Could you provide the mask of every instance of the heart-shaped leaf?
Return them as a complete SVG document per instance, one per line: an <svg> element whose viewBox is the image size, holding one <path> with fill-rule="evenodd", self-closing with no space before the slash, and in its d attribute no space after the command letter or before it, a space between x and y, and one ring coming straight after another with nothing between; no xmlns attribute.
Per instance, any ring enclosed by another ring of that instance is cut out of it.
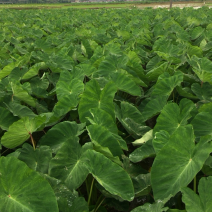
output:
<svg viewBox="0 0 212 212"><path fill-rule="evenodd" d="M195 146L194 139L194 133L191 124L183 127L181 126L176 130L170 138L168 142L160 151L157 155L154 161L151 171L151 179L154 196L155 200L167 198L170 194L174 196L181 188L187 186L191 182L194 177L201 169L210 152L212 151L212 144L208 142L208 140L204 138ZM160 164L163 164L163 169L161 169Z"/></svg>
<svg viewBox="0 0 212 212"><path fill-rule="evenodd" d="M14 212L15 211L27 211L31 212L38 211L43 212L50 211L55 212L59 212L55 195L49 183L33 170L27 167L25 163L13 157L6 158L1 156L0 161L0 171L1 175L0 182L0 198L1 202L0 207L0 211Z"/></svg>

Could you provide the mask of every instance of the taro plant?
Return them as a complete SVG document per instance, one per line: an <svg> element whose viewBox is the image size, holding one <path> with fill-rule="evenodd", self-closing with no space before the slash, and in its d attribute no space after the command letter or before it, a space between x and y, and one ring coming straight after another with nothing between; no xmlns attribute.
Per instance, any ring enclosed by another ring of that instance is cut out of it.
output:
<svg viewBox="0 0 212 212"><path fill-rule="evenodd" d="M169 11L162 9L102 10L60 10L18 11L2 10L0 16L0 136L1 140L0 175L0 211L65 212L103 212L108 211L143 212L201 212L212 211L212 188L212 161L211 157L212 147L212 81L211 68L212 16L209 8L204 7L197 10L190 8L179 9L173 8Z"/></svg>

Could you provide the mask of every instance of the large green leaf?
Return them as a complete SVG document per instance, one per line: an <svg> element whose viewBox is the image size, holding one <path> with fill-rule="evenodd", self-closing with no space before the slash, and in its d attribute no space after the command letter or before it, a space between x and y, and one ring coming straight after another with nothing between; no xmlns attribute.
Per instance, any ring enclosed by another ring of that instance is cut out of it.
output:
<svg viewBox="0 0 212 212"><path fill-rule="evenodd" d="M147 75L146 75L150 81L156 81L160 75L167 71L168 64L170 63L167 62L162 63L160 66L157 67L154 67L152 70L148 71Z"/></svg>
<svg viewBox="0 0 212 212"><path fill-rule="evenodd" d="M44 124L47 118L46 117L46 116L41 115L43 116L37 116L33 118L25 117L13 123L9 128L8 132L7 132L2 136L1 140L1 144L6 147L9 148L14 148L20 145L28 139L30 138L31 134Z"/></svg>
<svg viewBox="0 0 212 212"><path fill-rule="evenodd" d="M148 203L146 203L142 206L137 207L130 212L164 212L168 210L169 209L168 207L164 207L164 202L160 200L156 201L156 202L152 204Z"/></svg>
<svg viewBox="0 0 212 212"><path fill-rule="evenodd" d="M121 144L120 146L119 142L108 129L102 126L95 124L96 125L91 125L87 127L88 132L92 142L95 144L97 143L98 144L104 147L108 147L111 152L113 155L114 156L120 156L124 153L123 152L121 148Z"/></svg>
<svg viewBox="0 0 212 212"><path fill-rule="evenodd" d="M93 108L100 108L110 114L113 119L115 120L114 108L113 101L114 96L117 90L115 85L113 84L115 83L110 82L106 84L103 90L101 90L99 85L97 81L93 79L89 82L86 85L84 93L83 93L80 101L78 110L79 112L80 121L83 122L88 122L86 118L87 117L91 117L89 110Z"/></svg>
<svg viewBox="0 0 212 212"><path fill-rule="evenodd" d="M49 169L49 175L63 181L67 186L70 190L77 189L83 183L87 176L89 172L85 166L83 164L82 155L84 150L83 150L76 137L71 138L70 136L69 141L70 142L65 142L61 148L59 150L56 155L50 162Z"/></svg>
<svg viewBox="0 0 212 212"><path fill-rule="evenodd" d="M93 176L99 183L101 185L108 191L112 194L120 196L121 198L125 200L132 201L134 197L134 191L132 182L129 176L125 171L125 170L101 154L92 150L87 150L83 156L83 160L84 164Z"/></svg>
<svg viewBox="0 0 212 212"><path fill-rule="evenodd" d="M70 211L66 211L69 212L89 212L89 208L87 203L83 197L79 197L75 199L72 204L70 208Z"/></svg>
<svg viewBox="0 0 212 212"><path fill-rule="evenodd" d="M132 152L129 157L131 161L135 163L143 160L146 158L150 157L155 156L155 151L152 144L152 140L149 140L140 147L139 147Z"/></svg>
<svg viewBox="0 0 212 212"><path fill-rule="evenodd" d="M200 100L203 100L205 102L211 102L212 100L212 85L210 85L210 84L206 82L207 83L203 83L202 86L200 84L196 83L192 84L191 88L192 90Z"/></svg>
<svg viewBox="0 0 212 212"><path fill-rule="evenodd" d="M54 116L59 116L57 117L64 115L76 107L79 101L77 96L75 95L77 94L69 94L71 95L66 95L61 98L55 105L52 112L56 115Z"/></svg>
<svg viewBox="0 0 212 212"><path fill-rule="evenodd" d="M47 98L48 92L46 91L49 86L49 81L44 73L43 75L40 79L40 77L35 77L33 78L29 81L30 83L32 94L40 98Z"/></svg>
<svg viewBox="0 0 212 212"><path fill-rule="evenodd" d="M37 63L30 68L24 75L22 78L23 79L28 79L33 77L37 75L40 69L45 68L45 63L43 62L39 62L41 63Z"/></svg>
<svg viewBox="0 0 212 212"><path fill-rule="evenodd" d="M164 130L160 130L160 131L155 133L155 136L152 142L153 144L154 149L156 153L157 154L163 147L166 143L168 143L170 136L168 132Z"/></svg>
<svg viewBox="0 0 212 212"><path fill-rule="evenodd" d="M18 117L13 116L13 114L11 113L6 109L2 107L0 107L0 128L2 128L2 130L8 130L9 126L11 125L18 120Z"/></svg>
<svg viewBox="0 0 212 212"><path fill-rule="evenodd" d="M136 107L131 104L127 102L122 101L121 104L121 109L117 104L115 108L116 110L116 116L121 123L128 132L131 135L135 138L139 138L145 134L146 132L150 130L150 128L144 123L144 119L142 114Z"/></svg>
<svg viewBox="0 0 212 212"><path fill-rule="evenodd" d="M112 80L115 84L119 90L126 92L134 96L141 96L141 90L139 86L130 78L124 73L120 73L117 72L110 74L110 76Z"/></svg>
<svg viewBox="0 0 212 212"><path fill-rule="evenodd" d="M101 75L99 76L109 77L110 74L115 72L120 71L120 70L125 68L128 61L128 57L125 55L120 56L114 55L108 55L101 63L99 67L98 72Z"/></svg>
<svg viewBox="0 0 212 212"><path fill-rule="evenodd" d="M202 178L200 179L198 188L199 196L195 193L190 188L186 187L181 190L183 195L182 199L185 204L187 212L207 212L211 211L212 207L212 177L207 177L209 178Z"/></svg>
<svg viewBox="0 0 212 212"><path fill-rule="evenodd" d="M26 63L30 60L31 54L25 54L24 56L20 57L14 62L10 63L3 68L0 72L0 79L1 79L7 76L11 73L13 69L22 65Z"/></svg>
<svg viewBox="0 0 212 212"><path fill-rule="evenodd" d="M165 130L171 135L178 127L186 125L189 118L191 118L191 113L190 115L191 110L195 107L194 103L190 100L186 99L182 99L180 102L179 106L175 103L171 103L165 106L157 119L156 127L155 125L154 129L154 133L157 132L159 132L161 130Z"/></svg>
<svg viewBox="0 0 212 212"><path fill-rule="evenodd" d="M83 129L85 126L85 124L78 124L75 122L64 121L64 122L59 123L54 126L40 139L39 143L43 146L49 146L55 154L65 143L73 142L71 141L73 140L78 140L78 136L82 134L84 130Z"/></svg>
<svg viewBox="0 0 212 212"><path fill-rule="evenodd" d="M212 121L211 123L212 118L212 114L209 112L201 112L197 114L194 118L191 123L193 126L195 135L198 136L203 136L208 135L212 133Z"/></svg>
<svg viewBox="0 0 212 212"><path fill-rule="evenodd" d="M59 101L63 96L70 96L70 101L72 101L72 98L71 98L73 94L76 95L78 95L83 92L84 88L84 85L82 81L76 78L73 78L73 77L69 71L65 70L61 72L60 75L59 81L57 82L56 89L57 97Z"/></svg>
<svg viewBox="0 0 212 212"><path fill-rule="evenodd" d="M45 179L46 177L48 181L49 181L51 185L54 190L58 205L59 211L66 212L70 212L70 209L73 205L76 200L77 199L79 198L77 192L69 189L63 184L58 180L54 178L49 176L50 175L43 175Z"/></svg>
<svg viewBox="0 0 212 212"><path fill-rule="evenodd" d="M24 162L28 165L28 167L38 172L40 172L46 174L48 173L49 163L52 158L52 152L49 146L42 146L34 150L32 146L26 143L23 146L19 151L20 153L18 157L18 159Z"/></svg>
<svg viewBox="0 0 212 212"><path fill-rule="evenodd" d="M145 121L158 114L163 108L166 105L168 98L175 87L180 85L180 84L183 80L183 76L182 72L177 71L173 76L171 76L167 73L160 75L152 91L149 102L147 103L142 111L143 118L144 120L142 121Z"/></svg>
<svg viewBox="0 0 212 212"><path fill-rule="evenodd" d="M167 73L161 74L156 83L153 91L152 92L151 97L157 97L158 95L169 96L174 88L177 86L179 86L183 80L183 73L179 71L176 71L173 76L171 76Z"/></svg>
<svg viewBox="0 0 212 212"><path fill-rule="evenodd" d="M210 152L212 151L212 145L207 141L209 140L204 138L195 146L194 139L194 135L192 125L188 125L183 127L181 126L176 130L170 138L168 142L160 151L157 155L154 161L151 171L151 179L154 196L155 200L167 198L170 195L174 196L183 187L187 186L191 182L194 177L201 169ZM163 168L161 168L161 164L163 164Z"/></svg>
<svg viewBox="0 0 212 212"><path fill-rule="evenodd" d="M31 109L26 106L20 104L13 101L13 102L8 103L10 104L6 104L7 108L11 111L11 114L12 112L14 116L18 116L19 118L26 117L34 117L36 116Z"/></svg>
<svg viewBox="0 0 212 212"><path fill-rule="evenodd" d="M196 56L193 56L190 63L191 63L191 64L193 68L193 70L202 82L210 82L208 83L212 84L212 63L209 59L205 57L201 58L197 58Z"/></svg>
<svg viewBox="0 0 212 212"><path fill-rule="evenodd" d="M203 33L205 29L200 26L196 27L191 30L191 38L192 40L196 39Z"/></svg>
<svg viewBox="0 0 212 212"><path fill-rule="evenodd" d="M146 174L141 174L137 176L132 178L133 183L136 197L140 196L144 196L149 194L151 190L151 182L150 173Z"/></svg>
<svg viewBox="0 0 212 212"><path fill-rule="evenodd" d="M47 181L43 179L40 175L33 170L28 168L26 164L13 157L6 158L1 156L0 161L0 171L1 175L0 182L0 199L1 203L0 206L0 211L4 211L11 212L17 211L36 212L34 211L44 212L48 211L55 212L59 212L55 195L51 187Z"/></svg>
<svg viewBox="0 0 212 212"><path fill-rule="evenodd" d="M23 101L29 105L33 107L37 106L36 105L37 100L31 96L29 94L26 90L22 88L21 84L17 83L15 83L11 82L12 92L13 90L13 96L18 98L19 100Z"/></svg>
<svg viewBox="0 0 212 212"><path fill-rule="evenodd" d="M113 119L108 113L103 110L99 108L92 108L94 109L90 109L90 112L92 116L92 118L87 118L90 122L92 124L96 124L104 127L110 131L112 133L118 134L118 129L116 125L116 124Z"/></svg>

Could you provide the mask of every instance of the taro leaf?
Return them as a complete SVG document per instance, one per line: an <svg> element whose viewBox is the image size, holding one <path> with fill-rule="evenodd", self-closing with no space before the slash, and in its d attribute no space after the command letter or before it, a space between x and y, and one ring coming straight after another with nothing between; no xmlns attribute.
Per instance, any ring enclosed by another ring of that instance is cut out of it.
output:
<svg viewBox="0 0 212 212"><path fill-rule="evenodd" d="M93 53L93 52L91 48L90 44L88 40L83 40L81 44L82 46L82 50L84 48L88 58L89 59L92 57Z"/></svg>
<svg viewBox="0 0 212 212"><path fill-rule="evenodd" d="M18 121L19 118L12 115L14 114L11 113L6 109L2 107L0 107L0 128L3 130L8 130L9 126L13 124L14 122Z"/></svg>
<svg viewBox="0 0 212 212"><path fill-rule="evenodd" d="M70 72L66 70L61 72L59 80L57 83L56 87L56 91L58 100L62 99L65 96L70 97L70 101L72 101L72 96L73 94L77 96L78 95L83 92L84 88L84 85L82 81L76 78L73 78Z"/></svg>
<svg viewBox="0 0 212 212"><path fill-rule="evenodd" d="M50 68L52 72L59 72L59 73L63 70L72 70L73 68L74 62L71 57L70 57L67 55L58 55L52 54L49 59L46 63L47 67L49 67Z"/></svg>
<svg viewBox="0 0 212 212"><path fill-rule="evenodd" d="M18 116L19 118L26 117L32 118L36 116L32 111L31 109L30 109L26 106L20 104L13 101L13 102L8 103L10 104L6 104L7 108L11 111L11 114L12 112L14 116Z"/></svg>
<svg viewBox="0 0 212 212"><path fill-rule="evenodd" d="M143 109L142 113L143 117L143 122L146 121L159 113L163 108L166 105L168 97L166 96L158 95L160 96L155 97L150 99ZM140 104L139 108L139 110L141 106Z"/></svg>
<svg viewBox="0 0 212 212"><path fill-rule="evenodd" d="M69 211L66 212L89 212L89 208L87 203L83 197L79 197L77 198L73 201L72 206L71 206Z"/></svg>
<svg viewBox="0 0 212 212"><path fill-rule="evenodd" d="M146 158L155 156L155 151L152 144L152 140L149 140L140 147L139 147L136 149L129 155L129 159L133 162L135 163L143 160Z"/></svg>
<svg viewBox="0 0 212 212"><path fill-rule="evenodd" d="M108 158L119 165L122 166L122 162L120 160L118 156L113 156L113 155L109 148L108 147L104 147L98 144L97 142L93 141L93 149L96 151L101 153Z"/></svg>
<svg viewBox="0 0 212 212"><path fill-rule="evenodd" d="M53 186L53 187L57 201L59 209L59 211L65 212L69 212L71 211L70 209L78 197L78 195L76 191L72 191L68 189L65 185L60 183L59 185Z"/></svg>
<svg viewBox="0 0 212 212"><path fill-rule="evenodd" d="M202 35L205 30L205 29L200 26L193 28L191 32L191 39L193 40L197 39L200 35Z"/></svg>
<svg viewBox="0 0 212 212"><path fill-rule="evenodd" d="M155 98L159 95L167 96L168 97L171 93L174 88L178 85L179 86L183 80L183 73L179 71L178 71L172 76L171 76L167 73L162 74L158 79L158 81L156 82L154 90L153 90L151 95L152 99L153 97Z"/></svg>
<svg viewBox="0 0 212 212"><path fill-rule="evenodd" d="M22 78L23 79L28 79L33 77L37 75L40 69L45 68L45 63L43 62L39 62L41 63L37 63L30 68L24 75Z"/></svg>
<svg viewBox="0 0 212 212"><path fill-rule="evenodd" d="M194 138L195 140L193 129L191 124L186 126L180 126L173 134L170 138L168 143L163 147L157 155L154 161L151 171L151 181L155 200L163 199L168 197L170 195L174 196L181 188L186 186L192 181L195 176L201 169L205 161L209 155L212 150L212 145L208 141L208 139L202 138L199 143L195 147ZM163 169L161 169L161 164L163 164Z"/></svg>
<svg viewBox="0 0 212 212"><path fill-rule="evenodd" d="M156 201L156 202L152 204L148 203L145 203L144 205L137 207L130 212L164 212L168 210L170 208L166 207L164 209L164 202L160 200Z"/></svg>
<svg viewBox="0 0 212 212"><path fill-rule="evenodd" d="M0 75L0 79L4 78L5 77L11 73L14 68L18 67L20 62L18 61L19 62L14 62L10 63L3 68L0 73L2 73Z"/></svg>
<svg viewBox="0 0 212 212"><path fill-rule="evenodd" d="M208 102L210 103L205 103L200 106L198 110L198 112L207 112L211 113L212 111L212 102Z"/></svg>
<svg viewBox="0 0 212 212"><path fill-rule="evenodd" d="M63 96L55 105L54 109L53 107L53 112L55 115L55 116L59 117L66 114L67 113L71 110L76 107L79 101L77 96L75 95L77 94L71 94L69 95Z"/></svg>
<svg viewBox="0 0 212 212"><path fill-rule="evenodd" d="M199 196L195 193L190 188L186 187L181 190L183 195L182 197L182 201L185 203L186 209L187 212L207 212L211 211L212 207L212 177L208 177L206 178L201 178L199 182L198 188Z"/></svg>
<svg viewBox="0 0 212 212"><path fill-rule="evenodd" d="M138 55L133 51L129 51L127 55L129 59L128 64L127 62L127 67L129 67L138 75L140 79L144 81L146 83L148 83L148 81L143 69L142 64L141 66L142 62Z"/></svg>
<svg viewBox="0 0 212 212"><path fill-rule="evenodd" d="M47 91L46 91L49 85L49 80L45 77L45 73L42 77L43 78L36 77L32 78L29 82L30 82L31 88L33 94L40 98L46 98L48 94Z"/></svg>
<svg viewBox="0 0 212 212"><path fill-rule="evenodd" d="M90 64L80 64L76 66L75 67L75 68L77 71L82 70L84 74L84 75L89 76L96 72L97 70L95 67Z"/></svg>
<svg viewBox="0 0 212 212"><path fill-rule="evenodd" d="M192 84L191 88L192 90L200 100L203 100L205 102L211 102L212 100L212 85L210 85L210 84L206 82L207 83L203 83L202 86L200 84L196 83Z"/></svg>
<svg viewBox="0 0 212 212"><path fill-rule="evenodd" d="M15 62L10 63L3 68L0 72L0 79L4 78L5 77L11 73L13 69L22 65L26 63L30 60L31 54L26 54L22 57L21 57Z"/></svg>
<svg viewBox="0 0 212 212"><path fill-rule="evenodd" d="M55 212L59 212L55 195L49 183L33 170L27 167L25 163L13 157L6 158L1 156L0 161L0 171L1 175L0 182L0 198L1 202L0 207L0 211L14 212L15 211L35 211L44 212L48 211Z"/></svg>
<svg viewBox="0 0 212 212"><path fill-rule="evenodd" d="M128 174L129 174L131 178L138 176L140 174L146 174L148 173L147 170L143 169L139 164L135 164L130 162L129 158L124 155L122 156L123 160L123 167Z"/></svg>
<svg viewBox="0 0 212 212"><path fill-rule="evenodd" d="M87 130L91 139L91 140L95 145L96 143L104 147L108 147L111 152L113 155L114 156L120 156L124 153L123 152L119 143L119 142L108 129L102 126L95 124L96 125L91 125L87 127Z"/></svg>
<svg viewBox="0 0 212 212"><path fill-rule="evenodd" d="M212 173L212 156L209 156L205 162L203 166L202 171L205 175L210 175L211 177Z"/></svg>
<svg viewBox="0 0 212 212"><path fill-rule="evenodd" d="M88 122L86 118L87 117L88 117L92 118L89 110L93 108L99 108L107 112L113 119L115 122L115 118L113 100L114 96L117 90L116 87L113 82L110 82L106 84L103 90L101 90L99 85L97 81L93 79L89 82L86 85L84 93L82 95L79 105L79 110L78 108L80 120L82 122Z"/></svg>
<svg viewBox="0 0 212 212"><path fill-rule="evenodd" d="M193 94L190 88L186 87L177 86L176 89L180 96L181 96L191 99L197 99L199 98L194 95Z"/></svg>
<svg viewBox="0 0 212 212"><path fill-rule="evenodd" d="M155 136L152 142L153 144L154 149L156 153L157 155L158 153L163 147L166 143L168 143L170 136L168 132L164 130L160 130L160 131L155 133Z"/></svg>
<svg viewBox="0 0 212 212"><path fill-rule="evenodd" d="M40 139L39 143L43 146L48 146L52 149L53 153L57 153L58 150L66 143L72 142L74 140L78 141L78 136L82 134L84 130L83 129L85 126L85 124L78 124L75 122L64 121L64 122L59 123L54 126Z"/></svg>
<svg viewBox="0 0 212 212"><path fill-rule="evenodd" d="M84 88L84 85L82 81L77 78L76 79L74 78L73 80L73 72L72 74L68 71L65 71L61 72L59 81L57 82L56 89L57 97L59 101L56 104L53 110L54 113L58 114L65 114L75 107L77 106L79 100L78 99L78 95L83 92Z"/></svg>
<svg viewBox="0 0 212 212"><path fill-rule="evenodd" d="M153 139L153 130L152 129L150 130L146 133L144 134L142 138L135 140L137 141L132 142L133 145L136 146L142 145L148 141Z"/></svg>
<svg viewBox="0 0 212 212"><path fill-rule="evenodd" d="M212 84L212 63L209 59L205 57L201 58L197 58L196 56L193 56L191 59L190 63L193 68L193 70L197 75L202 82L210 82L208 83Z"/></svg>
<svg viewBox="0 0 212 212"><path fill-rule="evenodd" d="M34 150L32 146L26 143L26 144L23 145L19 152L20 152L18 159L24 162L28 165L28 167L38 172L40 172L45 174L49 173L48 172L49 163L52 158L52 152L49 146L42 146Z"/></svg>
<svg viewBox="0 0 212 212"><path fill-rule="evenodd" d="M12 124L9 128L8 132L5 132L1 139L1 144L6 147L9 148L14 148L20 145L28 139L30 138L30 135L43 125L46 121L46 119L47 119L45 115L41 115L30 119L29 117L24 117L17 121Z"/></svg>
<svg viewBox="0 0 212 212"><path fill-rule="evenodd" d="M212 121L211 123L212 118L212 114L209 112L201 112L197 114L194 118L191 123L193 125L194 131L194 132L197 137L202 136L208 135L212 133Z"/></svg>
<svg viewBox="0 0 212 212"><path fill-rule="evenodd" d="M198 57L202 58L203 56L202 49L200 47L196 46L189 45L188 52L188 54L191 58L194 54L195 55Z"/></svg>
<svg viewBox="0 0 212 212"><path fill-rule="evenodd" d="M118 56L114 55L110 55L106 57L105 60L102 61L99 67L98 72L100 76L109 77L110 74L115 72L120 71L120 70L125 68L128 61L128 57L126 55Z"/></svg>
<svg viewBox="0 0 212 212"><path fill-rule="evenodd" d="M8 77L9 82L11 82L20 81L22 76L27 72L28 68L26 67L25 67L21 69L17 67L15 68L11 71L11 72Z"/></svg>
<svg viewBox="0 0 212 212"><path fill-rule="evenodd" d="M146 75L150 81L156 81L160 75L167 71L167 69L169 62L165 62L163 63L159 66L158 67L154 67L152 70L148 71L148 73Z"/></svg>
<svg viewBox="0 0 212 212"><path fill-rule="evenodd" d="M95 185L98 190L104 195L104 197L108 198L112 198L117 200L121 202L125 201L119 196L118 195L114 195L109 192L102 186L97 182L96 181Z"/></svg>
<svg viewBox="0 0 212 212"><path fill-rule="evenodd" d="M175 87L180 85L180 84L183 80L183 73L179 71L178 71L172 76L171 76L167 73L162 74L158 79L155 85L150 97L150 101L148 102L143 110L143 113L142 113L144 121L145 121L158 114L163 108L165 106L168 99L168 98Z"/></svg>
<svg viewBox="0 0 212 212"><path fill-rule="evenodd" d="M126 92L134 96L141 96L141 90L139 86L137 85L136 84L130 77L123 73L119 73L115 72L116 73L111 73L110 76L112 80L115 84L119 90Z"/></svg>
<svg viewBox="0 0 212 212"><path fill-rule="evenodd" d="M132 182L129 176L125 171L125 170L100 153L96 152L92 150L88 150L82 155L84 164L87 168L89 171L98 182L101 185L108 191L112 194L120 196L121 198L125 200L132 201L134 197L134 190Z"/></svg>
<svg viewBox="0 0 212 212"><path fill-rule="evenodd" d="M11 82L12 92L13 90L13 96L18 98L19 100L23 101L29 105L33 107L37 106L36 105L37 100L35 99L31 96L30 96L28 92L22 88L21 84L17 83L15 83Z"/></svg>
<svg viewBox="0 0 212 212"><path fill-rule="evenodd" d="M161 57L165 60L172 61L177 59L177 56L180 56L181 50L179 46L174 45L169 42L167 43L161 43L158 47L155 52Z"/></svg>
<svg viewBox="0 0 212 212"><path fill-rule="evenodd" d="M142 136L148 131L151 129L149 127L145 125L143 116L139 110L134 106L131 104L127 102L121 102L121 109L117 104L115 108L116 116L130 135L131 135L135 138L138 138Z"/></svg>
<svg viewBox="0 0 212 212"><path fill-rule="evenodd" d="M118 135L118 130L116 125L111 116L109 116L109 114L103 110L99 108L92 108L94 109L90 109L90 111L92 115L92 119L88 118L87 119L92 123L90 124L96 125L94 124L104 127L101 129L106 128L107 131L109 131L108 135L111 134L112 134L113 138L117 140L122 149L127 150L128 150L127 144L126 143L122 138L122 137ZM104 130L105 132L105 129Z"/></svg>
<svg viewBox="0 0 212 212"><path fill-rule="evenodd" d="M151 186L150 173L146 174L141 174L137 176L132 178L133 183L135 192L135 196L137 197L144 196L149 194L151 190Z"/></svg>
<svg viewBox="0 0 212 212"><path fill-rule="evenodd" d="M109 130L112 133L118 134L118 129L116 125L116 124L113 119L108 113L103 110L99 108L92 108L94 109L90 109L90 113L92 114L92 118L88 118L88 120L89 120L91 124L96 124L100 126L102 126Z"/></svg>
<svg viewBox="0 0 212 212"><path fill-rule="evenodd" d="M82 158L83 150L77 139L77 137L73 137L73 138L70 137L68 142L65 142L61 148L58 151L55 157L50 161L49 168L49 172L50 176L54 177L64 182L70 190L77 189L85 180L89 172L83 164Z"/></svg>
<svg viewBox="0 0 212 212"><path fill-rule="evenodd" d="M180 102L179 106L175 103L171 103L165 106L157 119L156 127L155 125L154 129L154 133L158 132L161 130L165 129L170 135L181 126L183 126L187 124L187 120L192 117L191 116L190 111L195 107L194 103L190 100L186 99L182 99Z"/></svg>

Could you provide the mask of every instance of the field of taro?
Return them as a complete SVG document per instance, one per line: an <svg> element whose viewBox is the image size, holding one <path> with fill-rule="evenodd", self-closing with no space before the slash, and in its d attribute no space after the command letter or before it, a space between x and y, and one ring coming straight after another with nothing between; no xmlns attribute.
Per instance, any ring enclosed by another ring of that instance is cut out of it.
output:
<svg viewBox="0 0 212 212"><path fill-rule="evenodd" d="M130 10L126 9L76 10L72 9L56 10L0 10L0 136L1 140L0 175L0 212L7 212L169 212L212 212L212 37L212 11L207 6L197 10L192 8L159 9Z"/></svg>

